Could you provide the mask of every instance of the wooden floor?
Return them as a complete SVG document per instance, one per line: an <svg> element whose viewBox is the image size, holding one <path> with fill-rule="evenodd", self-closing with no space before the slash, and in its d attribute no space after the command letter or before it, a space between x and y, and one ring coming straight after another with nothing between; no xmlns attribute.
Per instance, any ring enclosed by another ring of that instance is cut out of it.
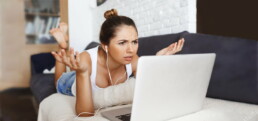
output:
<svg viewBox="0 0 258 121"><path fill-rule="evenodd" d="M8 89L0 92L0 121L36 121L37 119L37 112L33 102L33 97L31 92L29 88L11 88L13 89Z"/></svg>

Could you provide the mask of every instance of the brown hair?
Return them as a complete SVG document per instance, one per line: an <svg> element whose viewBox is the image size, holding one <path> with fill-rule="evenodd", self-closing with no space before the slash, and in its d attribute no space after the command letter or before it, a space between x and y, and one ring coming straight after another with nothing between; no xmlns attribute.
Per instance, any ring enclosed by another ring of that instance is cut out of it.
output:
<svg viewBox="0 0 258 121"><path fill-rule="evenodd" d="M107 10L104 14L104 16L106 19L102 25L101 28L99 38L101 42L102 43L108 45L110 41L111 38L115 37L115 35L117 28L123 25L133 26L135 29L137 33L137 29L134 22L131 18L124 16L119 16L117 10L115 9L110 9L112 10Z"/></svg>

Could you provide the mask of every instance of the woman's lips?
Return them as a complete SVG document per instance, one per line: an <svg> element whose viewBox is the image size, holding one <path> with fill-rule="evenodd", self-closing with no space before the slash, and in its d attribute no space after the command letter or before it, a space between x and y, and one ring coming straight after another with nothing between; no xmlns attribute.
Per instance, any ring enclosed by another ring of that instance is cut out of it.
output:
<svg viewBox="0 0 258 121"><path fill-rule="evenodd" d="M131 61L132 60L132 56L127 56L123 58L127 61Z"/></svg>

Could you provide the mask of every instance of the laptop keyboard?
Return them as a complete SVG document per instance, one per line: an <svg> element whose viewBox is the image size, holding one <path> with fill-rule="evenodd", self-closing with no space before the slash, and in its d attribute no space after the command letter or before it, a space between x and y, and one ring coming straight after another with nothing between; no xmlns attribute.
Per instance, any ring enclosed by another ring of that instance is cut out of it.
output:
<svg viewBox="0 0 258 121"><path fill-rule="evenodd" d="M121 115L120 116L116 116L116 118L120 119L122 121L130 121L131 113L127 114Z"/></svg>

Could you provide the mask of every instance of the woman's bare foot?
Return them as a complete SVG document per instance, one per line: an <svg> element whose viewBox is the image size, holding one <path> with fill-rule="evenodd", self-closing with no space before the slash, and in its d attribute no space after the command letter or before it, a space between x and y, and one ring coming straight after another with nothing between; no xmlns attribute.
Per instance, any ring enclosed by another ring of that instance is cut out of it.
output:
<svg viewBox="0 0 258 121"><path fill-rule="evenodd" d="M66 23L62 22L59 24L59 27L65 36L66 34L67 36L68 29L68 25Z"/></svg>
<svg viewBox="0 0 258 121"><path fill-rule="evenodd" d="M59 45L62 49L67 49L68 48L68 44L67 41L68 41L64 34L63 33L59 28L54 28L50 30L50 34L55 38Z"/></svg>
<svg viewBox="0 0 258 121"><path fill-rule="evenodd" d="M68 25L66 23L62 22L59 24L59 28L54 28L50 30L50 34L56 39L59 45L62 49L68 49L69 44L68 39L67 33L68 29Z"/></svg>

